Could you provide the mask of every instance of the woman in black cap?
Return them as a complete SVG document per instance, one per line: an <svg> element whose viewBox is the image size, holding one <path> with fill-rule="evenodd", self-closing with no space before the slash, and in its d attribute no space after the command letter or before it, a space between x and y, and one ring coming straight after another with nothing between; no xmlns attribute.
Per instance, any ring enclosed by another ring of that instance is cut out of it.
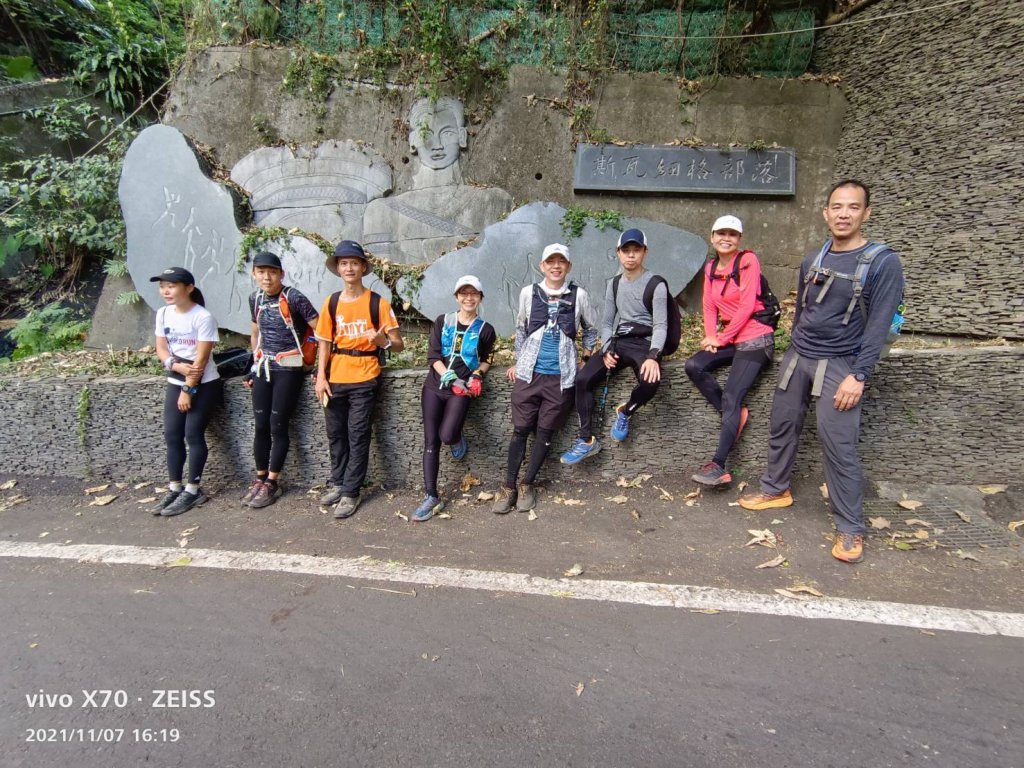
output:
<svg viewBox="0 0 1024 768"><path fill-rule="evenodd" d="M199 484L208 454L205 433L213 408L222 398L222 383L212 358L213 347L219 340L217 324L211 313L205 309L203 297L191 273L182 267L172 267L151 278L150 282L159 282L159 292L166 305L157 311L155 329L157 354L168 374L164 408L164 428L169 478L168 490L151 510L153 514L168 517L179 515L207 500ZM186 444L188 463L188 480L183 486L183 472L186 461Z"/></svg>
<svg viewBox="0 0 1024 768"><path fill-rule="evenodd" d="M299 398L307 370L315 363L316 341L311 336L319 315L306 296L296 289L283 284L284 271L280 257L270 252L260 252L253 259L253 277L258 287L249 298L251 321L251 343L254 359L251 375L243 382L251 389L255 425L253 447L257 476L241 500L243 505L258 509L273 504L282 493L278 481L289 447L289 423Z"/></svg>

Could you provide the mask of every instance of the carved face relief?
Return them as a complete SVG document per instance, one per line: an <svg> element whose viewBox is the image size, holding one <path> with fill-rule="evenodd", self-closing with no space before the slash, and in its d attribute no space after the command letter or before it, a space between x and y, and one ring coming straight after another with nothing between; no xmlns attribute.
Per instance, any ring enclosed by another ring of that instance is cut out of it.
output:
<svg viewBox="0 0 1024 768"><path fill-rule="evenodd" d="M409 138L411 151L417 155L424 166L433 170L440 170L451 166L458 160L461 149L466 147L467 134L463 124L461 105L453 99L441 99L432 108L422 100L413 106L411 123L412 127Z"/></svg>

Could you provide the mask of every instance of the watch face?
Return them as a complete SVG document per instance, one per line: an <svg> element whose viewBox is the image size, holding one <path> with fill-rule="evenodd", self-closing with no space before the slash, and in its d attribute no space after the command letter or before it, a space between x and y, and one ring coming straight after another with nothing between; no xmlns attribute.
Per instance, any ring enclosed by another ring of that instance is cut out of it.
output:
<svg viewBox="0 0 1024 768"><path fill-rule="evenodd" d="M864 382L866 379L865 375L861 373L858 373L854 375L855 379L860 382Z"/></svg>

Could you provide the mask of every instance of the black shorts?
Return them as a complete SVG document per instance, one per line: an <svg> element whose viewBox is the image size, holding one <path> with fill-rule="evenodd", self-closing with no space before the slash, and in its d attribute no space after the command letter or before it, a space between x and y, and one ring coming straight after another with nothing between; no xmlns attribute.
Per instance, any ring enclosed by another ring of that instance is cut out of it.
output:
<svg viewBox="0 0 1024 768"><path fill-rule="evenodd" d="M541 374L535 373L529 383L518 379L514 382L511 398L513 427L524 429L532 429L536 428L557 430L564 426L574 405L575 399L574 388L561 389L561 374Z"/></svg>

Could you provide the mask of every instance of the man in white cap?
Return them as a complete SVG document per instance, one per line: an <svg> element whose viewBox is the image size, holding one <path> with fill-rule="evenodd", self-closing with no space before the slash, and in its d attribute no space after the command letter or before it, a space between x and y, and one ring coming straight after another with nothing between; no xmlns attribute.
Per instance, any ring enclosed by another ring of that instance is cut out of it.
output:
<svg viewBox="0 0 1024 768"><path fill-rule="evenodd" d="M536 504L535 479L549 451L553 434L565 424L575 401L575 383L578 366L576 344L577 335L581 332L585 361L596 350L599 339L593 308L586 290L567 280L571 268L570 251L566 245L555 243L545 247L539 265L545 280L523 287L520 297L515 339L516 365L507 369L507 378L513 382L512 403L513 436L510 443L505 485L500 489L492 509L497 514L506 514L515 506L520 511L530 511ZM528 438L532 431L536 433L528 467L522 483L518 483L518 475L525 457Z"/></svg>

